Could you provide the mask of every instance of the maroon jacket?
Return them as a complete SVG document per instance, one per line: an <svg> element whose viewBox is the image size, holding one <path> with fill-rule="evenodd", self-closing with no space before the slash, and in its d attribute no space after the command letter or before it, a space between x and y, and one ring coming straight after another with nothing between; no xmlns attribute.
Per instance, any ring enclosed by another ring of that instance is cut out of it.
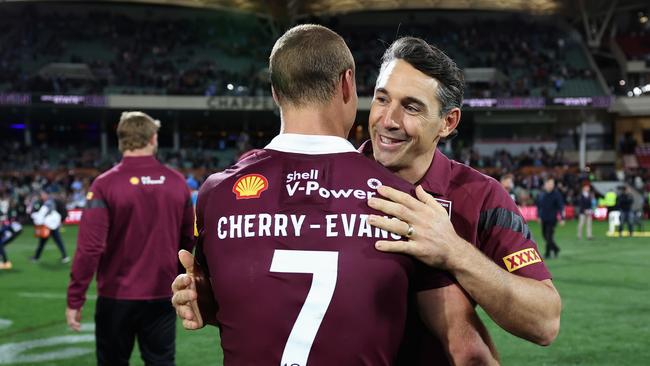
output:
<svg viewBox="0 0 650 366"><path fill-rule="evenodd" d="M378 213L368 207L367 200L381 183L412 192L412 186L357 152L346 140L334 137L281 134L264 150L256 152L228 170L211 176L200 189L197 207L197 224L218 310L216 314L220 329L225 365L368 365L377 366L393 364L403 335L409 286L433 288L451 284L449 276L432 270L424 281L415 282L417 264L407 256L378 252L373 245L379 239L400 238L368 225L367 214Z"/></svg>
<svg viewBox="0 0 650 366"><path fill-rule="evenodd" d="M140 157L124 157L120 163L95 179L89 191L79 230L76 253L73 262L67 300L69 308L78 309L84 305L86 291L93 276L97 272L97 290L99 296L125 300L144 300L170 298L172 294L170 285L178 272L177 251L182 248L191 251L194 245L193 230L194 214L189 190L182 175L158 162L153 156Z"/></svg>

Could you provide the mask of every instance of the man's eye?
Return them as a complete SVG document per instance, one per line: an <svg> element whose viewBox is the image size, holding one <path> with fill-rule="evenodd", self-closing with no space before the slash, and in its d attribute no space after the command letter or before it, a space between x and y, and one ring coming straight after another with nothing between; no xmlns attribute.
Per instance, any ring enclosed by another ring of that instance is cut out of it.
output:
<svg viewBox="0 0 650 366"><path fill-rule="evenodd" d="M417 113L419 112L419 108L413 105L410 104L405 107L405 108L408 112L413 113Z"/></svg>

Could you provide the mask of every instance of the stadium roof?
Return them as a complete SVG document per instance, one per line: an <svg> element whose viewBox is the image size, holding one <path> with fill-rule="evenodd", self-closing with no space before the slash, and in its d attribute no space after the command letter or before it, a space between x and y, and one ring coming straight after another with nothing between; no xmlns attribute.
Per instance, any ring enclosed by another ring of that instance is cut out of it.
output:
<svg viewBox="0 0 650 366"><path fill-rule="evenodd" d="M613 8L618 11L648 8L647 0L125 0L97 0L93 3L128 3L179 6L212 9L224 9L256 14L262 16L283 19L294 19L302 16L335 14L364 11L389 10L430 9L447 10L475 10L524 12L543 15L560 14L569 18L581 18L583 10L590 15L595 16L603 15ZM42 0L38 1L28 0L0 0L0 2L62 2L57 0ZM68 0L67 3L89 3L89 1L75 0Z"/></svg>

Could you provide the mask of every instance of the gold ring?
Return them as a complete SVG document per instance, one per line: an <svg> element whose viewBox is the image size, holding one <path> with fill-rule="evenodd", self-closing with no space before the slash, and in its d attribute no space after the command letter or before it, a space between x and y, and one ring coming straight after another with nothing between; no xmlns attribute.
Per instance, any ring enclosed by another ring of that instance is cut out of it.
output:
<svg viewBox="0 0 650 366"><path fill-rule="evenodd" d="M406 233L406 237L409 238L413 235L415 230L414 229L410 224Z"/></svg>

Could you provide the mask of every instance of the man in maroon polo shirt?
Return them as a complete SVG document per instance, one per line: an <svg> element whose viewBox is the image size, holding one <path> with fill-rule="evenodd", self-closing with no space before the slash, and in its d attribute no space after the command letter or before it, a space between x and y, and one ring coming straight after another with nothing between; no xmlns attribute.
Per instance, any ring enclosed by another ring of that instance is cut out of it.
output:
<svg viewBox="0 0 650 366"><path fill-rule="evenodd" d="M546 345L553 341L559 331L560 299L524 220L516 205L497 181L464 165L448 159L436 147L440 139L448 137L456 128L460 120L463 90L462 74L453 61L438 49L417 38L407 37L396 40L385 53L376 86L369 119L369 129L372 143L366 143L362 149L380 163L411 183L419 185L416 191L419 200L385 186L377 190L385 199L373 197L369 199L369 206L401 220L387 220L382 216L370 215L371 225L400 234L411 233L405 241L378 241L376 247L382 251L407 253L434 267L450 272L470 297L484 309L496 323L509 332L538 344ZM418 332L407 330L413 347L402 353L407 356L400 364L409 365L442 364L440 358L443 354L428 333L420 326ZM424 323L428 323L442 312L455 312L454 299L465 297L457 285L417 293L418 299L428 301L427 311L420 310ZM450 328L437 328L437 334L448 354L463 346L463 335Z"/></svg>
<svg viewBox="0 0 650 366"><path fill-rule="evenodd" d="M124 112L117 127L119 147L124 156L120 163L95 179L87 195L87 204L82 217L68 290L66 316L68 325L75 331L80 331L81 310L85 300L85 294L93 275L97 273L97 301L95 315L96 352L98 365L128 365L136 336L142 357L146 364L175 365L175 312L170 303L171 291L169 284L178 273L177 254L179 249L192 250L194 213L189 191L182 175L158 162L154 156L157 149L157 133L160 123L142 112Z"/></svg>

